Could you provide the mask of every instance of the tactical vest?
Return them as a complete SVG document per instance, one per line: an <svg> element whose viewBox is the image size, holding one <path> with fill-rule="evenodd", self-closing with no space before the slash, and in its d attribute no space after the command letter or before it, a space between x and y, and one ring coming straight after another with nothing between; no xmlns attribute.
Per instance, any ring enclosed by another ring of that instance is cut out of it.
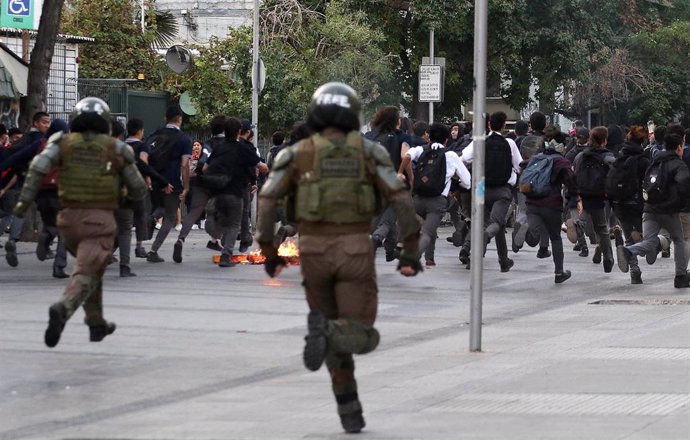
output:
<svg viewBox="0 0 690 440"><path fill-rule="evenodd" d="M124 166L124 159L116 153L116 141L109 136L102 134L92 134L72 133L62 138L60 145L60 175L58 183L58 195L64 207L80 208L117 209L121 186L119 174Z"/></svg>
<svg viewBox="0 0 690 440"><path fill-rule="evenodd" d="M357 132L350 132L343 143L334 143L318 134L301 142L297 147L295 160L299 174L299 181L294 202L294 213L296 221L319 222L346 224L370 222L377 209L376 196L372 178L367 171L361 134Z"/></svg>

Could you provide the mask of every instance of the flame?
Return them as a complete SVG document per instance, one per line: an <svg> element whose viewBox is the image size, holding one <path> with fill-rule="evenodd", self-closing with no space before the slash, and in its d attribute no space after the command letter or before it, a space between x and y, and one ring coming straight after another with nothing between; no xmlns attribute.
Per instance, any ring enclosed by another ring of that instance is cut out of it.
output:
<svg viewBox="0 0 690 440"><path fill-rule="evenodd" d="M300 265L299 253L299 249L294 239L288 239L279 246L278 255L285 258L288 262L289 265ZM231 258L232 261L240 264L263 264L266 259L261 250L257 249L246 254L238 255L233 255ZM220 260L220 256L213 256L213 262L218 264Z"/></svg>

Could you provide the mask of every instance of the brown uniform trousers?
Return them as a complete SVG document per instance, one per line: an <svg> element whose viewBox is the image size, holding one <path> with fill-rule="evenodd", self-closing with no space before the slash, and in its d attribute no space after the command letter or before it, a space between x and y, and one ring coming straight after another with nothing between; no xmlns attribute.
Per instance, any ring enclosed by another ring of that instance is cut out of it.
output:
<svg viewBox="0 0 690 440"><path fill-rule="evenodd" d="M301 235L299 245L300 249L301 269L303 275L307 301L311 309L321 312L330 322L329 347L326 362L331 377L333 390L340 415L362 411L358 398L356 381L354 377L355 366L352 354L362 354L370 352L378 346L379 334L373 327L377 311L377 289L373 246L368 234L359 233L340 235Z"/></svg>
<svg viewBox="0 0 690 440"><path fill-rule="evenodd" d="M116 226L113 211L100 209L83 209L65 208L59 212L57 223L58 228L68 251L75 256L76 260L70 280L60 301L66 308L69 318L82 303L85 313L85 323L90 326L106 325L103 315L102 278L111 257L116 233Z"/></svg>

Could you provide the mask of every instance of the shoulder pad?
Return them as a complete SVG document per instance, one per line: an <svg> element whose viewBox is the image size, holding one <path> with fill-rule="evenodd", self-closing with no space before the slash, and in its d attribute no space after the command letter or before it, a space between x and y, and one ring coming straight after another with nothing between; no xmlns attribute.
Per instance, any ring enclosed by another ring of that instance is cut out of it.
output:
<svg viewBox="0 0 690 440"><path fill-rule="evenodd" d="M392 164L389 153L383 146L376 142L373 142L369 140L364 138L363 143L364 154L366 158L373 158L376 162L380 164L384 164L392 166Z"/></svg>
<svg viewBox="0 0 690 440"><path fill-rule="evenodd" d="M124 142L117 140L115 146L116 154L121 155L125 159L126 163L130 164L135 162L135 157L133 149L130 145Z"/></svg>
<svg viewBox="0 0 690 440"><path fill-rule="evenodd" d="M292 162L295 156L295 151L296 147L295 145L288 147L282 149L274 159L272 170L277 170L285 168Z"/></svg>
<svg viewBox="0 0 690 440"><path fill-rule="evenodd" d="M60 143L65 133L61 131L58 131L49 137L49 138L46 145L51 143L58 144Z"/></svg>

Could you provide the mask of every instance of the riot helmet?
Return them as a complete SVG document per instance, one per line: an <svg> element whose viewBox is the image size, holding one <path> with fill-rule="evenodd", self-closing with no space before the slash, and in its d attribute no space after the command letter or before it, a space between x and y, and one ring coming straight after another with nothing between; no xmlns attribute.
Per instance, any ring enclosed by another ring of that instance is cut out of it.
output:
<svg viewBox="0 0 690 440"><path fill-rule="evenodd" d="M91 131L106 134L110 134L111 122L111 115L109 107L106 102L99 98L93 97L87 97L79 101L76 105L70 116L70 127L72 132L80 132Z"/></svg>
<svg viewBox="0 0 690 440"><path fill-rule="evenodd" d="M319 132L326 128L331 127L337 128L347 132L360 129L360 118L361 102L356 92L349 85L339 82L331 82L320 86L314 93L308 111L307 120L307 124L312 131Z"/></svg>

